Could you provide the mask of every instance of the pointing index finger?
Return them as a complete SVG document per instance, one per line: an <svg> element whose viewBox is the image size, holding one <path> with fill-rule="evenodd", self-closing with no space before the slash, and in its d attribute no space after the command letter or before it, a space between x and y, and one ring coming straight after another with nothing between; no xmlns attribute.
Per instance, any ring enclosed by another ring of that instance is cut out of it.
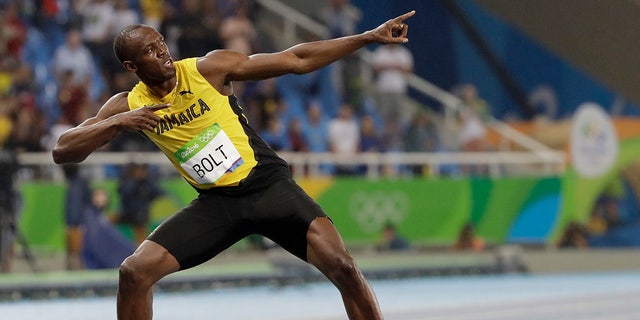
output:
<svg viewBox="0 0 640 320"><path fill-rule="evenodd" d="M411 11L406 13L402 15L395 18L395 20L397 23L401 23L405 20L413 16L416 12L417 11L413 10Z"/></svg>

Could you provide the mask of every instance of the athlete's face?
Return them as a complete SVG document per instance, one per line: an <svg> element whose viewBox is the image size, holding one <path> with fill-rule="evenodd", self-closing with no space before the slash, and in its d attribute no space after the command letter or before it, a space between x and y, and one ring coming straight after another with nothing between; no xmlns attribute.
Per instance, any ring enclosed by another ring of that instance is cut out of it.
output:
<svg viewBox="0 0 640 320"><path fill-rule="evenodd" d="M137 29L130 41L131 61L125 61L125 66L128 70L136 73L144 82L159 83L166 81L175 77L175 69L171 55L162 35L152 28L146 26Z"/></svg>

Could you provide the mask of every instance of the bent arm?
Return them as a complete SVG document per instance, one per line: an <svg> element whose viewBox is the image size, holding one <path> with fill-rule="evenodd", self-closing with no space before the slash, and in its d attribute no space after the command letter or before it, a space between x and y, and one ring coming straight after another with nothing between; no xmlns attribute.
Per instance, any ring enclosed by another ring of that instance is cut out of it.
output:
<svg viewBox="0 0 640 320"><path fill-rule="evenodd" d="M96 116L88 119L78 126L68 130L61 135L52 153L54 162L60 164L74 162L81 162L93 152L108 142L121 131L126 130L136 131L145 130L153 131L158 124L160 120L159 116L154 113L158 110L168 108L169 104L146 106L133 110L129 110L126 92L115 95L105 103Z"/></svg>
<svg viewBox="0 0 640 320"><path fill-rule="evenodd" d="M117 115L128 110L126 94L118 94L109 99L100 110L97 115L84 121L79 125L64 132L59 138L52 152L54 162L58 164L69 163L76 163L85 160L91 153L107 143L120 131L121 127L120 122Z"/></svg>

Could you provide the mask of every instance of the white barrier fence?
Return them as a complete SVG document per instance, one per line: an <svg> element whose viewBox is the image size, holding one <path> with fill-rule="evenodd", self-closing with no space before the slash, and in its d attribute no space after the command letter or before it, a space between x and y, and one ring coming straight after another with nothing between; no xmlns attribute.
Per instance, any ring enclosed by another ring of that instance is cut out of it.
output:
<svg viewBox="0 0 640 320"><path fill-rule="evenodd" d="M444 168L458 167L463 168L467 166L482 167L485 175L492 177L533 175L544 176L562 175L566 168L565 156L563 152L543 150L531 151L460 152L416 153L361 153L346 155L341 155L330 153L312 153L284 152L278 153L291 165L294 176L319 176L324 175L323 166L330 165L358 166L367 177L372 178L390 177L406 175L410 172L402 168L419 167L426 168L426 174L435 177L441 176L445 172ZM104 178L103 167L107 165L125 165L131 163L145 163L162 167L161 171L170 174L175 171L166 157L161 152L95 152L81 163L85 166L91 167L95 178ZM25 172L20 176L24 179L30 179L33 175L28 173L28 170L38 169L44 179L49 179L62 182L63 178L60 166L54 164L50 153L23 153L18 156L19 163Z"/></svg>

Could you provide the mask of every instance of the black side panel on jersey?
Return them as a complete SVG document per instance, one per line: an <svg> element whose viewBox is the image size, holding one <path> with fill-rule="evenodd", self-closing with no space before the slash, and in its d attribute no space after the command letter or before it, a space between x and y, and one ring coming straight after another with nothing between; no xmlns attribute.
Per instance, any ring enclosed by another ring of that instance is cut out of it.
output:
<svg viewBox="0 0 640 320"><path fill-rule="evenodd" d="M251 173L246 178L242 180L238 186L206 189L196 189L202 193L212 192L233 195L239 195L256 190L261 189L280 179L290 176L290 171L288 163L281 158L276 153L258 134L249 124L247 119L243 112L243 110L239 105L235 96L231 95L229 98L229 104L238 118L245 132L249 139L249 143L254 152L258 164L253 168Z"/></svg>

